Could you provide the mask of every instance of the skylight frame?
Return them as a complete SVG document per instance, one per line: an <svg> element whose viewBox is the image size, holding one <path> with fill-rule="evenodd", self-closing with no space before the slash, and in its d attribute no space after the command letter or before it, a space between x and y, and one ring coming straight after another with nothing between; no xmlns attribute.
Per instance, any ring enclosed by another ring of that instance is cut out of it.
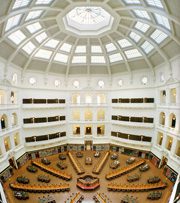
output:
<svg viewBox="0 0 180 203"><path fill-rule="evenodd" d="M21 12L20 14L18 14L9 18L7 21L5 28L5 32L6 32L19 25L22 18L22 14L23 15Z"/></svg>
<svg viewBox="0 0 180 203"><path fill-rule="evenodd" d="M118 61L122 61L123 59L122 55L120 53L117 53L109 55L109 59L111 63L118 62Z"/></svg>
<svg viewBox="0 0 180 203"><path fill-rule="evenodd" d="M72 45L68 43L63 43L63 44L60 48L60 50L65 52L70 53L71 49L72 49Z"/></svg>
<svg viewBox="0 0 180 203"><path fill-rule="evenodd" d="M60 42L59 40L54 39L50 39L49 41L48 39L48 43L47 41L44 46L46 47L55 49L58 45Z"/></svg>
<svg viewBox="0 0 180 203"><path fill-rule="evenodd" d="M117 50L116 46L112 43L109 43L105 45L105 46L107 53L112 52Z"/></svg>
<svg viewBox="0 0 180 203"><path fill-rule="evenodd" d="M85 45L78 45L77 47L76 45L75 53L79 54L84 53L88 52L87 51L87 46Z"/></svg>
<svg viewBox="0 0 180 203"><path fill-rule="evenodd" d="M74 64L86 64L87 62L87 57L83 55L79 56L73 56L71 63Z"/></svg>
<svg viewBox="0 0 180 203"><path fill-rule="evenodd" d="M92 55L91 58L91 63L94 64L105 64L106 62L106 61L105 57L101 55L102 56Z"/></svg>
<svg viewBox="0 0 180 203"><path fill-rule="evenodd" d="M51 3L55 0L36 0L35 5L48 5L53 4Z"/></svg>
<svg viewBox="0 0 180 203"><path fill-rule="evenodd" d="M25 22L30 21L35 19L40 18L41 14L42 16L43 10L33 10L29 12L25 19Z"/></svg>
<svg viewBox="0 0 180 203"><path fill-rule="evenodd" d="M26 39L26 35L20 30L18 30L14 32L8 36L8 39L12 41L14 44L18 45L23 41Z"/></svg>
<svg viewBox="0 0 180 203"><path fill-rule="evenodd" d="M46 32L42 32L42 33L36 36L35 38L38 43L42 43L44 40L48 38L48 36Z"/></svg>
<svg viewBox="0 0 180 203"><path fill-rule="evenodd" d="M142 57L142 54L136 49L130 49L132 50L127 50L126 49L125 54L127 58L127 59L131 59L135 58Z"/></svg>
<svg viewBox="0 0 180 203"><path fill-rule="evenodd" d="M160 15L156 13L154 13L155 18L158 25L159 24L161 26L162 26L167 29L170 30L171 30L171 28L168 18L164 16Z"/></svg>
<svg viewBox="0 0 180 203"><path fill-rule="evenodd" d="M23 8L29 6L29 4L30 4L32 0L16 0L13 5L12 8L12 10Z"/></svg>
<svg viewBox="0 0 180 203"><path fill-rule="evenodd" d="M121 48L124 48L132 46L132 44L128 41L130 40L124 39L120 39L122 40L118 40L118 44L119 44Z"/></svg>
<svg viewBox="0 0 180 203"><path fill-rule="evenodd" d="M99 45L91 45L91 53L98 53L96 54L100 53L101 54L103 52L101 46Z"/></svg>
<svg viewBox="0 0 180 203"><path fill-rule="evenodd" d="M34 57L42 59L46 59L49 60L53 52L49 50L43 49L39 49L34 55Z"/></svg>
<svg viewBox="0 0 180 203"><path fill-rule="evenodd" d="M150 37L158 44L162 43L167 37L168 39L168 35L160 30L158 29L156 29L151 35Z"/></svg>
<svg viewBox="0 0 180 203"><path fill-rule="evenodd" d="M25 44L22 48L22 50L26 52L26 54L30 55L36 48L36 47L30 40L29 42Z"/></svg>
<svg viewBox="0 0 180 203"><path fill-rule="evenodd" d="M26 25L26 29L32 34L33 34L42 29L42 27L40 23L38 22L36 22L31 24L27 26Z"/></svg>
<svg viewBox="0 0 180 203"><path fill-rule="evenodd" d="M55 55L53 60L56 62L60 62L66 64L67 64L69 56L65 54L61 53L56 53L56 55ZM63 59L63 60L62 61L62 59Z"/></svg>
<svg viewBox="0 0 180 203"><path fill-rule="evenodd" d="M141 45L141 47L146 54L149 54L154 48L154 47L150 42L146 41Z"/></svg>
<svg viewBox="0 0 180 203"><path fill-rule="evenodd" d="M154 7L163 9L164 7L162 3L161 4L161 0L145 0L148 6L153 6Z"/></svg>
<svg viewBox="0 0 180 203"><path fill-rule="evenodd" d="M144 33L146 33L149 29L150 27L151 26L145 23L143 23L139 21L137 21L137 22L134 26L136 29Z"/></svg>
<svg viewBox="0 0 180 203"><path fill-rule="evenodd" d="M126 4L134 4L132 5L136 4L134 5L138 4L138 5L142 3L138 0L124 0L122 1Z"/></svg>
<svg viewBox="0 0 180 203"><path fill-rule="evenodd" d="M137 17L148 20L152 20L151 19L147 11L143 10L133 10L134 13Z"/></svg>
<svg viewBox="0 0 180 203"><path fill-rule="evenodd" d="M129 35L131 39L137 43L140 41L141 37L141 36L136 33L132 31Z"/></svg>

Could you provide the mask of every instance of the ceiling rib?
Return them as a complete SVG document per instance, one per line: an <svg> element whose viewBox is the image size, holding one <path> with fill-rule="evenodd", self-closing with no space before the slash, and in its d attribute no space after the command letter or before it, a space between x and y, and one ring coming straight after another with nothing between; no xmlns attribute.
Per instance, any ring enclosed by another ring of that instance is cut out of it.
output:
<svg viewBox="0 0 180 203"><path fill-rule="evenodd" d="M31 55L30 55L28 60L23 68L23 74L24 74L28 66L31 61L33 56L38 52L40 48L44 46L47 42L48 40L49 42L49 38L47 39L42 43L41 44L36 50L35 48L35 52L34 50ZM59 34L61 32L59 31L55 33L54 33L51 38L53 38Z"/></svg>
<svg viewBox="0 0 180 203"><path fill-rule="evenodd" d="M68 59L67 67L66 74L66 80L67 80L70 68L70 65L72 61L72 57L73 58L76 47L77 44L80 39L76 39L76 40L73 47L72 48L72 49L71 53Z"/></svg>
<svg viewBox="0 0 180 203"><path fill-rule="evenodd" d="M105 49L100 39L98 38L97 38L100 44L103 51L104 56L107 64L107 70L110 77L111 77L111 73L110 64L109 58L106 53ZM105 56L106 56L106 57L105 58Z"/></svg>
<svg viewBox="0 0 180 203"><path fill-rule="evenodd" d="M46 69L46 74L48 74L48 72L49 72L51 68L52 62L55 56L58 52L60 48L66 40L67 40L68 36L66 36L63 41L60 42L58 46L57 46L50 59L48 63L48 65Z"/></svg>
<svg viewBox="0 0 180 203"><path fill-rule="evenodd" d="M109 35L107 36L110 40L116 47L119 52L122 56L123 60L125 63L126 68L128 72L132 75L132 71L131 70L128 62L124 53L116 41L113 41L112 37Z"/></svg>

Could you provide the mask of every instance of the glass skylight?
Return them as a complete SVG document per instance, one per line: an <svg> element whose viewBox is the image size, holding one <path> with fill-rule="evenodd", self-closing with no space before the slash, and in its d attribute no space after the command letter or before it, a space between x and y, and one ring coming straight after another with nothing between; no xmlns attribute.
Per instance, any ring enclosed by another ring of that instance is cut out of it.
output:
<svg viewBox="0 0 180 203"><path fill-rule="evenodd" d="M67 63L68 59L68 55L63 54L59 53L57 53L54 58L54 61L62 62L63 63Z"/></svg>
<svg viewBox="0 0 180 203"><path fill-rule="evenodd" d="M163 6L161 2L161 0L146 0L146 3L151 6L162 8L163 8Z"/></svg>
<svg viewBox="0 0 180 203"><path fill-rule="evenodd" d="M159 44L163 41L168 37L168 35L161 31L157 29L158 30L156 30L152 33L150 37L154 40Z"/></svg>
<svg viewBox="0 0 180 203"><path fill-rule="evenodd" d="M122 0L127 4L140 4L140 1L138 0Z"/></svg>
<svg viewBox="0 0 180 203"><path fill-rule="evenodd" d="M142 56L140 52L136 49L131 49L133 50L129 50L125 51L125 53L128 59L134 58Z"/></svg>
<svg viewBox="0 0 180 203"><path fill-rule="evenodd" d="M59 41L54 39L50 39L44 46L51 48L56 48L59 43Z"/></svg>
<svg viewBox="0 0 180 203"><path fill-rule="evenodd" d="M123 40L119 40L118 42L122 49L123 48L128 47L132 45L127 39L121 39Z"/></svg>
<svg viewBox="0 0 180 203"><path fill-rule="evenodd" d="M29 55L35 50L36 47L30 40L22 49Z"/></svg>
<svg viewBox="0 0 180 203"><path fill-rule="evenodd" d="M5 31L7 31L13 28L14 27L16 27L20 22L22 15L23 14L19 14L17 15L12 17L8 19L5 29Z"/></svg>
<svg viewBox="0 0 180 203"><path fill-rule="evenodd" d="M143 10L133 10L133 11L137 17L139 17L145 19L150 20L150 16L148 15L147 11Z"/></svg>
<svg viewBox="0 0 180 203"><path fill-rule="evenodd" d="M25 7L29 5L29 3L33 0L16 0L12 8L13 9L15 9Z"/></svg>
<svg viewBox="0 0 180 203"><path fill-rule="evenodd" d="M72 10L68 13L68 18L69 18L75 22L80 23L78 24L90 25L94 25L103 22L106 16L104 15L105 10L100 7L96 7L90 6L92 7L77 7ZM106 15L109 15L109 13L105 12L107 13Z"/></svg>
<svg viewBox="0 0 180 203"><path fill-rule="evenodd" d="M26 27L31 34L35 33L36 32L42 28L39 22L38 22L31 24Z"/></svg>
<svg viewBox="0 0 180 203"><path fill-rule="evenodd" d="M151 52L154 48L152 44L151 44L147 41L145 41L141 46L145 53L147 54Z"/></svg>
<svg viewBox="0 0 180 203"><path fill-rule="evenodd" d="M41 43L42 42L48 37L46 33L44 32L39 35L35 37L38 42Z"/></svg>
<svg viewBox="0 0 180 203"><path fill-rule="evenodd" d="M22 31L19 30L15 32L8 36L8 38L12 41L17 45L21 43L26 37Z"/></svg>
<svg viewBox="0 0 180 203"><path fill-rule="evenodd" d="M135 26L135 28L144 33L148 31L147 30L151 27L149 25L138 21Z"/></svg>
<svg viewBox="0 0 180 203"><path fill-rule="evenodd" d="M46 59L49 59L51 57L52 53L52 51L41 49L39 49L37 53L36 52L35 57Z"/></svg>
<svg viewBox="0 0 180 203"><path fill-rule="evenodd" d="M29 12L29 13L26 18L25 21L33 20L34 19L39 18L43 11L44 10L35 10L37 11L33 11Z"/></svg>
<svg viewBox="0 0 180 203"><path fill-rule="evenodd" d="M55 1L53 0L37 0L35 4L40 5L45 4L46 5L47 4L48 5L52 3L52 1Z"/></svg>
<svg viewBox="0 0 180 203"><path fill-rule="evenodd" d="M86 53L86 46L84 45L80 45L76 47L75 52L76 53Z"/></svg>
<svg viewBox="0 0 180 203"><path fill-rule="evenodd" d="M91 52L94 53L102 53L102 50L100 46L91 46Z"/></svg>
<svg viewBox="0 0 180 203"><path fill-rule="evenodd" d="M91 56L91 63L105 63L105 57L103 56Z"/></svg>
<svg viewBox="0 0 180 203"><path fill-rule="evenodd" d="M65 43L61 46L60 50L63 51L70 53L69 52L71 51L72 45L67 43Z"/></svg>
<svg viewBox="0 0 180 203"><path fill-rule="evenodd" d="M80 64L84 63L82 64L86 63L86 56L74 56L72 60L72 63L82 63Z"/></svg>
<svg viewBox="0 0 180 203"><path fill-rule="evenodd" d="M116 46L112 43L107 44L105 45L107 52L111 52L116 50Z"/></svg>
<svg viewBox="0 0 180 203"><path fill-rule="evenodd" d="M139 35L134 32L131 32L130 34L130 38L136 42L140 42L139 41L141 38Z"/></svg>
<svg viewBox="0 0 180 203"><path fill-rule="evenodd" d="M154 13L154 15L158 24L161 25L166 28L170 30L171 29L170 26L168 18L165 17L158 14Z"/></svg>
<svg viewBox="0 0 180 203"><path fill-rule="evenodd" d="M109 55L110 62L115 62L123 60L123 59L120 53L116 53L116 54Z"/></svg>

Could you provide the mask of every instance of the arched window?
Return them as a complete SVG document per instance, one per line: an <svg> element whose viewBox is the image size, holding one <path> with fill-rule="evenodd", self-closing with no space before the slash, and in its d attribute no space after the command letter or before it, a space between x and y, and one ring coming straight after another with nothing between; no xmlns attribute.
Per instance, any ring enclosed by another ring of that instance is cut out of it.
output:
<svg viewBox="0 0 180 203"><path fill-rule="evenodd" d="M176 88L172 88L170 91L170 102L173 104L177 103L176 102Z"/></svg>
<svg viewBox="0 0 180 203"><path fill-rule="evenodd" d="M76 95L72 95L72 104L80 104L80 95L78 94L74 94Z"/></svg>
<svg viewBox="0 0 180 203"><path fill-rule="evenodd" d="M10 137L9 136L5 138L4 139L4 144L6 151L9 151L11 148Z"/></svg>
<svg viewBox="0 0 180 203"><path fill-rule="evenodd" d="M18 146L20 143L20 138L19 133L16 133L14 136L14 142L15 146Z"/></svg>
<svg viewBox="0 0 180 203"><path fill-rule="evenodd" d="M170 152L172 146L173 140L173 138L169 136L167 136L166 145L166 150L167 148Z"/></svg>
<svg viewBox="0 0 180 203"><path fill-rule="evenodd" d="M78 125L73 125L73 135L80 135L80 126Z"/></svg>
<svg viewBox="0 0 180 203"><path fill-rule="evenodd" d="M92 111L88 109L86 110L85 111L85 116L84 114L85 120L86 121L92 121L93 117Z"/></svg>
<svg viewBox="0 0 180 203"><path fill-rule="evenodd" d="M90 95L86 95L85 100L86 105L87 104L91 104L92 102L92 97Z"/></svg>
<svg viewBox="0 0 180 203"><path fill-rule="evenodd" d="M105 118L105 111L102 109L101 109L97 111L97 119L98 121L106 119Z"/></svg>
<svg viewBox="0 0 180 203"><path fill-rule="evenodd" d="M157 137L157 144L161 146L162 145L163 137L163 133L162 132L158 132Z"/></svg>
<svg viewBox="0 0 180 203"><path fill-rule="evenodd" d="M78 110L74 110L72 114L72 117L74 121L80 121L80 111Z"/></svg>
<svg viewBox="0 0 180 203"><path fill-rule="evenodd" d="M169 127L174 128L176 127L176 115L173 113L171 113L169 117Z"/></svg>
<svg viewBox="0 0 180 203"><path fill-rule="evenodd" d="M105 127L104 125L98 125L97 128L97 135L104 135L104 131Z"/></svg>
<svg viewBox="0 0 180 203"><path fill-rule="evenodd" d="M106 103L106 96L104 94L100 94L98 95L97 96L97 104L101 104Z"/></svg>
<svg viewBox="0 0 180 203"><path fill-rule="evenodd" d="M161 112L159 118L159 123L164 126L165 124L165 113L163 112Z"/></svg>
<svg viewBox="0 0 180 203"><path fill-rule="evenodd" d="M12 126L16 126L18 124L18 120L17 115L16 113L12 113L11 119L12 125Z"/></svg>
<svg viewBox="0 0 180 203"><path fill-rule="evenodd" d="M161 90L160 93L160 103L164 103L162 104L166 103L166 90Z"/></svg>
<svg viewBox="0 0 180 203"><path fill-rule="evenodd" d="M4 113L1 118L1 128L4 129L8 127L8 119L6 115Z"/></svg>

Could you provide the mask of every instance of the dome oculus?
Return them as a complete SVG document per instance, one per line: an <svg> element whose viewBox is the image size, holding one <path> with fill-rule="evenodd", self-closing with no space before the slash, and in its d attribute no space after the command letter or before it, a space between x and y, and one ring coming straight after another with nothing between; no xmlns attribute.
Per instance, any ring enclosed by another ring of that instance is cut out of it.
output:
<svg viewBox="0 0 180 203"><path fill-rule="evenodd" d="M66 29L73 32L77 34L86 35L88 35L88 33L91 35L97 35L111 29L114 19L114 17L112 16L106 11L101 7L89 6L79 6L81 7L76 7L74 8L65 15L63 19Z"/></svg>

